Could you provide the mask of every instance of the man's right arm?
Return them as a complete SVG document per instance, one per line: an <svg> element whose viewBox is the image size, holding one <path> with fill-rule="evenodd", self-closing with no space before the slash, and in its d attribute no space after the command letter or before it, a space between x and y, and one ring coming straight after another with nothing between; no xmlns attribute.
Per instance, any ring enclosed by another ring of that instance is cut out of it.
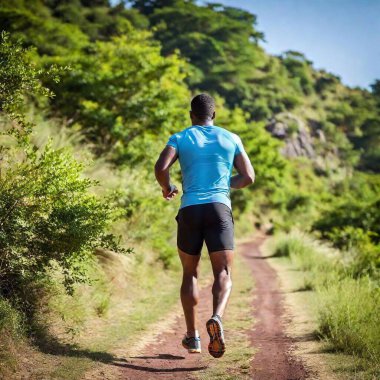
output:
<svg viewBox="0 0 380 380"><path fill-rule="evenodd" d="M234 166L238 173L236 176L231 177L230 183L230 187L236 189L240 189L245 187L255 182L255 174L254 169L246 152L244 150L235 156L234 161Z"/></svg>

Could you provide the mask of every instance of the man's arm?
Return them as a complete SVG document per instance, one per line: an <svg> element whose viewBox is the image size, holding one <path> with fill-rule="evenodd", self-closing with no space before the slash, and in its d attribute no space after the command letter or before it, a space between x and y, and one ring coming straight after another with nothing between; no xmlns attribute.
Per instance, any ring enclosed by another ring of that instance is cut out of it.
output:
<svg viewBox="0 0 380 380"><path fill-rule="evenodd" d="M230 183L230 187L236 189L243 188L255 182L255 173L252 165L250 161L248 156L245 151L240 152L242 153L236 155L234 159L234 166L238 173L236 176L231 177Z"/></svg>
<svg viewBox="0 0 380 380"><path fill-rule="evenodd" d="M155 174L156 178L162 189L163 197L168 200L174 198L178 194L178 190L175 186L170 184L170 177L169 170L178 157L176 149L171 146L166 146L160 155L155 165Z"/></svg>

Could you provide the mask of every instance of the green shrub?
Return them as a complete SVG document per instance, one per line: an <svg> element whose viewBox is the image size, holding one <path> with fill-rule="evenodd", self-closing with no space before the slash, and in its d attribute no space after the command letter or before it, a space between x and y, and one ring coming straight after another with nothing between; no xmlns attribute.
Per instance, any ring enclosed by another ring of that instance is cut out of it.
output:
<svg viewBox="0 0 380 380"><path fill-rule="evenodd" d="M92 258L92 250L97 246L118 249L115 236L105 233L110 224L119 214L118 209L110 199L101 200L90 192L96 182L83 177L83 165L77 161L69 150L59 149L54 151L49 144L39 149L30 142L33 123L26 121L25 112L25 92L30 97L51 95L50 91L42 86L40 80L44 75L51 76L48 71L38 70L29 62L28 53L17 44L10 43L7 35L2 32L0 40L0 90L1 131L0 150L1 167L0 176L0 294L31 315L36 301L42 298L36 295L32 284L41 284L47 269L55 263L62 269L64 281L67 291L71 292L73 283L86 280L86 265Z"/></svg>
<svg viewBox="0 0 380 380"><path fill-rule="evenodd" d="M286 209L289 211L293 211L294 210L300 208L304 209L310 207L311 203L311 199L308 195L296 194L290 197L286 205Z"/></svg>
<svg viewBox="0 0 380 380"><path fill-rule="evenodd" d="M380 199L370 200L360 198L360 200L354 199L348 199L336 205L331 209L323 213L319 219L314 224L313 228L321 232L322 237L327 238L333 238L333 241L338 248L347 248L348 242L346 238L342 240L342 236L336 233L330 234L334 229L335 233L339 229L343 229L346 227L353 227L362 229L365 231L372 231L373 233L369 236L373 242L377 243L380 242ZM360 196L360 194L352 194L355 196Z"/></svg>
<svg viewBox="0 0 380 380"><path fill-rule="evenodd" d="M85 263L91 259L91 252L95 246L118 247L112 236L104 232L117 213L112 208L112 202L102 201L90 193L89 189L95 185L94 181L82 177L82 164L78 163L67 150L54 150L47 145L42 152L29 155L19 162L9 166L0 178L0 249L1 253L0 264L2 270L0 274L0 288L4 296L18 290L21 283L26 283L42 274L52 261L57 262L64 269L65 283L69 289L73 282L85 280Z"/></svg>
<svg viewBox="0 0 380 380"><path fill-rule="evenodd" d="M334 245L342 248L344 259L350 271L354 277L369 275L373 277L378 277L380 272L380 245L372 242L373 237L377 233L370 231L366 231L361 228L356 228L351 226L347 226L343 228L338 228L334 227L327 235Z"/></svg>
<svg viewBox="0 0 380 380"><path fill-rule="evenodd" d="M48 78L54 82L58 81L58 73L62 71L51 65L48 70L42 71L38 70L32 63L30 57L30 50L23 49L19 43L14 43L10 41L9 34L3 31L0 35L0 116L8 118L16 123L7 123L8 129L0 131L16 136L20 141L24 141L25 137L32 131L33 124L27 121L24 114L25 100L25 94L27 93L29 97L53 97L52 91L41 85L40 81L43 77Z"/></svg>

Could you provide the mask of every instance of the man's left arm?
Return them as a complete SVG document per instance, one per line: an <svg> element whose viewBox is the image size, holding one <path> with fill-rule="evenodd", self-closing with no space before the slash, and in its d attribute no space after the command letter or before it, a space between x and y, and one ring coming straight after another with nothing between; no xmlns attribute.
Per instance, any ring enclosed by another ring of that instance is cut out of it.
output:
<svg viewBox="0 0 380 380"><path fill-rule="evenodd" d="M178 190L175 185L171 185L170 180L170 175L169 170L173 163L177 160L178 156L176 149L172 146L167 145L161 153L155 165L155 174L156 178L162 189L163 196L166 200L170 200L178 194Z"/></svg>

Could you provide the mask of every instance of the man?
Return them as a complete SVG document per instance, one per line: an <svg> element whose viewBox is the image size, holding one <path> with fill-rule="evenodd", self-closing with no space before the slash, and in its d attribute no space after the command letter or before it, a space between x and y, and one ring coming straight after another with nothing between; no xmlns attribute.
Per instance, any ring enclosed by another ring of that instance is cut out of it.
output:
<svg viewBox="0 0 380 380"><path fill-rule="evenodd" d="M225 348L222 319L231 291L231 269L233 260L234 238L234 223L231 209L230 188L239 189L254 183L255 174L254 170L238 136L224 129L214 125L215 113L215 103L212 97L206 94L200 94L192 99L190 115L192 126L170 137L155 166L155 175L162 189L163 197L167 200L173 199L178 193L177 187L170 183L169 169L175 161L179 159L182 175L183 192L180 209L176 217L178 226L177 237L178 250L183 268L183 279L181 289L181 300L186 321L187 331L182 343L189 353L201 353L200 339L197 328L196 311L199 296L197 286L198 268L203 241L206 243L211 261L214 277L214 283L212 288L213 300L213 315L206 325L210 340L208 350L213 357L218 358L224 354ZM239 174L231 177L233 165Z"/></svg>

